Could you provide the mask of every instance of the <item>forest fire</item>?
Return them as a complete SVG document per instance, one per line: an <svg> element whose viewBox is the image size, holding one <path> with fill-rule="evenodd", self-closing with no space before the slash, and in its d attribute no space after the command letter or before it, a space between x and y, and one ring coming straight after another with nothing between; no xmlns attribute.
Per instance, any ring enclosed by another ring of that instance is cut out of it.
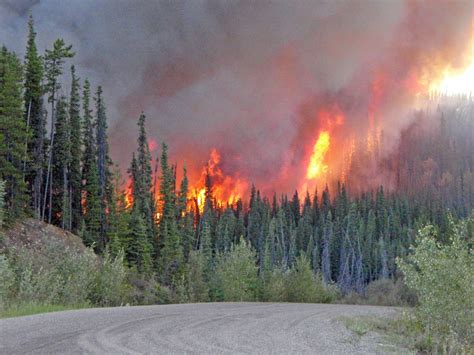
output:
<svg viewBox="0 0 474 355"><path fill-rule="evenodd" d="M334 159L340 153L341 145L336 139L335 130L344 124L344 114L336 103L328 108L320 109L317 114L318 127L321 127L312 147L308 154L306 169L302 190L312 189L320 183L327 183L334 171L331 171Z"/></svg>
<svg viewBox="0 0 474 355"><path fill-rule="evenodd" d="M474 93L474 61L465 70L459 71L454 70L449 66L444 69L443 74L440 80L431 84L429 88L430 94L443 94L449 96L460 95L464 95L468 96Z"/></svg>
<svg viewBox="0 0 474 355"><path fill-rule="evenodd" d="M309 164L307 169L306 178L311 180L319 177L322 173L326 173L328 169L328 165L325 162L325 157L329 149L330 145L330 136L328 131L322 131L319 136L313 148L313 152L311 156Z"/></svg>
<svg viewBox="0 0 474 355"><path fill-rule="evenodd" d="M221 165L221 156L215 148L211 150L211 151L209 160L201 173L199 181L190 189L191 195L191 200L197 205L200 212L203 212L206 201L206 196L209 185L211 189L210 194L215 205L222 207L228 204L233 204L243 197L248 187L248 183L238 177L234 177L227 175L222 171Z"/></svg>

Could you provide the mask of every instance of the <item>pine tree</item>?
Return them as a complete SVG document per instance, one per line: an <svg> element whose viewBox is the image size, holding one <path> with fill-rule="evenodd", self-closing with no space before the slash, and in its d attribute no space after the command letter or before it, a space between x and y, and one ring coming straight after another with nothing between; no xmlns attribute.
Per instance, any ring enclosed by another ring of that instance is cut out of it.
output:
<svg viewBox="0 0 474 355"><path fill-rule="evenodd" d="M184 258L187 262L189 257L190 253L193 249L195 240L194 239L194 216L192 211L187 212L189 182L188 181L186 167L183 170L183 176L182 180L180 184L180 188L177 205L178 231L181 237L182 247Z"/></svg>
<svg viewBox="0 0 474 355"><path fill-rule="evenodd" d="M99 180L100 217L100 244L105 247L107 240L107 220L106 211L111 199L111 185L110 181L111 177L110 166L112 164L108 152L109 151L107 139L107 121L104 100L102 94L102 89L99 85L95 98L96 104L97 125L96 132L97 167Z"/></svg>
<svg viewBox="0 0 474 355"><path fill-rule="evenodd" d="M71 204L70 208L71 214L70 219L71 223L70 228L73 232L77 232L82 224L82 207L81 203L82 185L82 173L81 169L82 155L82 127L80 113L80 91L79 79L76 75L74 66L71 66L71 77L72 77L69 107L70 137L70 151L71 155L70 174L70 187L69 191Z"/></svg>
<svg viewBox="0 0 474 355"><path fill-rule="evenodd" d="M155 239L155 206L154 197L152 193L152 179L151 156L149 149L145 125L146 116L142 113L138 121L139 132L138 141L138 147L136 163L136 170L134 196L134 205L141 213L147 228L147 235L152 243Z"/></svg>
<svg viewBox="0 0 474 355"><path fill-rule="evenodd" d="M24 159L24 171L27 183L32 193L32 206L35 213L39 219L41 215L42 190L44 159L44 139L46 131L45 128L46 123L42 97L43 93L42 83L43 77L43 62L41 57L38 53L35 40L36 35L33 18L30 14L28 25L28 38L25 58L24 61L24 113L26 125L31 135L28 137L27 152L28 161Z"/></svg>
<svg viewBox="0 0 474 355"><path fill-rule="evenodd" d="M27 139L27 130L23 114L22 87L22 66L15 54L10 53L4 46L0 53L0 180L4 180L6 184L5 187L7 220L11 220L22 215L27 204L28 198L26 194L26 185L23 178L22 168L25 157L25 143Z"/></svg>
<svg viewBox="0 0 474 355"><path fill-rule="evenodd" d="M52 204L51 208L53 212L52 221L56 224L60 225L64 229L70 228L69 177L69 170L71 161L70 126L67 110L67 105L65 97L63 96L57 100L56 115L56 119L54 131L54 142L53 149L55 153L52 165L52 181L53 183L51 192L52 198Z"/></svg>
<svg viewBox="0 0 474 355"><path fill-rule="evenodd" d="M83 206L84 229L81 233L87 246L95 244L97 250L102 250L103 246L98 244L100 241L100 227L101 205L99 197L99 181L95 142L94 127L90 106L90 85L87 79L84 84L83 93L83 140L84 150L82 158L82 170L83 192Z"/></svg>
<svg viewBox="0 0 474 355"><path fill-rule="evenodd" d="M55 113L56 94L60 90L61 86L59 79L63 72L62 66L66 58L71 58L76 54L71 51L72 45L66 46L64 40L58 39L54 42L52 50L46 50L44 60L46 84L45 86L45 90L48 95L48 100L51 104L51 120L50 143L50 147L48 157L48 166L46 176L46 180L45 189L42 212L42 219L45 219L47 197L49 196L48 222L51 223L52 215L52 190L53 180L51 167L53 160L54 132L55 122L56 118Z"/></svg>
<svg viewBox="0 0 474 355"><path fill-rule="evenodd" d="M321 266L323 281L327 284L332 283L331 270L331 254L330 247L332 243L333 235L332 213L329 211L327 216L324 219L322 247Z"/></svg>
<svg viewBox="0 0 474 355"><path fill-rule="evenodd" d="M114 171L113 180L113 186L111 198L109 205L108 232L107 236L109 240L108 247L113 256L117 256L120 252L124 251L125 255L129 255L130 240L128 239L130 235L129 226L130 221L129 220L130 215L127 209L124 192L122 190L122 180L120 170L117 166Z"/></svg>
<svg viewBox="0 0 474 355"><path fill-rule="evenodd" d="M181 276L184 270L184 259L181 241L177 226L176 215L176 196L174 192L174 174L172 169L168 163L168 147L164 142L162 146L161 165L160 192L160 202L162 210L159 227L160 235L160 239L163 246L160 256L161 260L162 281L166 284L171 284L174 280L178 280Z"/></svg>
<svg viewBox="0 0 474 355"><path fill-rule="evenodd" d="M150 274L153 268L152 255L152 246L149 241L147 234L146 226L142 216L138 209L133 209L130 216L129 233L128 239L130 240L130 245L128 249L128 259L132 265L136 266L139 272L145 274Z"/></svg>

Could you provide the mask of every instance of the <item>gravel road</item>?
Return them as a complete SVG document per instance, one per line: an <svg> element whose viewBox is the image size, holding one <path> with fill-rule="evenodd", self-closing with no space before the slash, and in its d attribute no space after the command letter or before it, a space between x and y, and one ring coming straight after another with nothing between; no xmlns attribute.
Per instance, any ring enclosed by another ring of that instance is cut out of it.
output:
<svg viewBox="0 0 474 355"><path fill-rule="evenodd" d="M386 307L310 304L233 303L211 303L207 304L191 304L111 308L77 310L5 319L0 319L0 354L25 354L29 353L60 354L132 354L155 353L285 353L342 354L383 353L378 344L379 338L372 333L360 339L349 331L340 320L342 316L374 315L389 316L396 314L396 309Z"/></svg>

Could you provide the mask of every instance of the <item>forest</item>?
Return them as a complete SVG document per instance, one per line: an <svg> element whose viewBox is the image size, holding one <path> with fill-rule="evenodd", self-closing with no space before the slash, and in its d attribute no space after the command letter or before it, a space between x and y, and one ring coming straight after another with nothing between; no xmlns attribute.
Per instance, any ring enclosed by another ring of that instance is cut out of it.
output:
<svg viewBox="0 0 474 355"><path fill-rule="evenodd" d="M30 16L25 58L21 58L3 46L0 54L0 180L4 181L4 224L7 229L24 218L34 218L79 235L87 247L113 266L116 259L134 276L127 281L137 288L155 285L155 292L161 292L160 302L255 300L329 302L342 297L364 297L374 282L387 281L393 286L402 279L396 259L407 256L418 232L426 225L432 225L437 234L448 237L453 230L452 222L470 217L474 206L474 137L473 102L471 97L440 101L433 111L414 111L412 124L403 130L398 146L390 157L378 161L382 169L389 169L396 183L365 189L359 174L365 157L360 154L346 181L334 182L334 188L326 187L320 191L296 191L290 195L276 193L272 196L263 195L255 185L251 187L250 195L233 203L223 204L215 198L212 175L206 174L204 202L199 206L192 192L185 168L177 175L177 164L169 160L167 143L162 143L160 158L153 159L150 152L145 113L136 118L136 147L125 175L113 161L109 153L107 106L101 86L93 89L87 79L81 79L73 63L75 54L73 46L58 38L44 54L37 50L33 18ZM412 295L405 290L396 303L413 303ZM156 301L138 297L130 302L147 303ZM70 91L66 97L62 88L64 81L69 83ZM102 304L121 304L119 300Z"/></svg>

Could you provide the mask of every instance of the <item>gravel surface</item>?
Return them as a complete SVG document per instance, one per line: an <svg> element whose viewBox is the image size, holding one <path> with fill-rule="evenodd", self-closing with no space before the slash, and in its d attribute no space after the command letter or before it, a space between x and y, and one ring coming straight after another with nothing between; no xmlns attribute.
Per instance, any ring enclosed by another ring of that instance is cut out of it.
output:
<svg viewBox="0 0 474 355"><path fill-rule="evenodd" d="M387 307L313 304L259 303L210 303L91 309L60 312L5 319L0 319L0 354L25 354L29 353L60 354L132 354L155 353L285 353L342 354L383 353L378 343L378 337L372 334L360 339L346 329L340 318L345 316L372 315L391 316L397 313L395 309Z"/></svg>

